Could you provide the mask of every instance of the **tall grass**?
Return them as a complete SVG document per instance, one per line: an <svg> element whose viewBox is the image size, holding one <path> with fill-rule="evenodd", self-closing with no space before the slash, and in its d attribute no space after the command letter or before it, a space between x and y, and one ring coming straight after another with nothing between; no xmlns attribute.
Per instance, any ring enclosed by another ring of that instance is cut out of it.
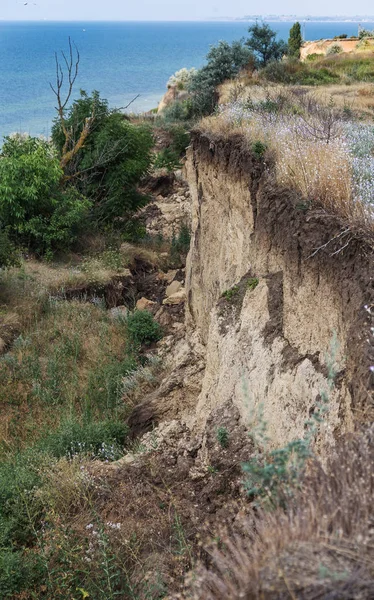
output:
<svg viewBox="0 0 374 600"><path fill-rule="evenodd" d="M124 456L128 431L126 420L130 407L125 397L131 379L131 394L135 396L134 387L140 382L153 380L152 368L161 366L158 360L150 361L150 368L143 349L161 338L163 332L150 313L136 311L127 318L113 316L101 303L59 300L45 293L43 307L28 324L6 353L0 356L0 408L3 417L0 432L0 598L42 598L93 597L104 600L118 597L119 591L127 597L130 591L123 553L114 542L110 522L103 522L98 512L96 501L107 493L88 473L86 465L95 461L113 462ZM96 536L81 531L83 522L95 524ZM32 284L27 277L28 291L32 291ZM14 286L14 272L10 280Z"/></svg>
<svg viewBox="0 0 374 600"><path fill-rule="evenodd" d="M304 93L267 90L265 99L253 101L250 97L221 106L218 114L201 121L201 129L212 135L229 136L233 133L240 133L250 146L259 141L268 148L267 160L270 158L275 165L274 169L276 180L279 185L296 191L301 198L312 205L322 207L328 212L337 214L344 218L352 228L364 231L371 239L374 235L374 168L372 162L360 160L360 143L366 142L366 151L370 145L370 152L374 152L374 129L367 125L368 134L352 136L353 123L348 130L348 123L344 120L342 111L337 109L332 101L326 106L322 106L311 97L306 97ZM357 139L363 140L357 144Z"/></svg>
<svg viewBox="0 0 374 600"><path fill-rule="evenodd" d="M221 533L219 544L209 549L211 559L209 567L201 567L191 575L189 590L183 597L198 600L230 600L268 598L296 598L306 600L318 598L371 598L374 594L374 552L372 524L374 516L372 499L374 488L372 431L354 439L342 441L326 469L317 462L310 463L308 477L285 510L279 508L272 512L264 512L260 509L242 521L240 534L226 531Z"/></svg>

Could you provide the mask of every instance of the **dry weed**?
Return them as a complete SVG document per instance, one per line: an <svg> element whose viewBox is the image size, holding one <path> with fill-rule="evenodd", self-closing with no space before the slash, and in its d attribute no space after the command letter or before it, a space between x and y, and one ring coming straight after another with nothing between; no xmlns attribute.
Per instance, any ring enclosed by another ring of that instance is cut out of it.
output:
<svg viewBox="0 0 374 600"><path fill-rule="evenodd" d="M374 512L372 500L374 489L373 461L374 457L372 434L342 442L325 471L320 464L311 465L310 471L300 493L296 494L291 506L284 511L279 509L274 512L258 512L243 523L242 534L224 534L219 545L209 550L210 558L207 565L201 567L189 578L188 589L182 597L200 600L278 599L295 598L299 600L372 598L374 593Z"/></svg>
<svg viewBox="0 0 374 600"><path fill-rule="evenodd" d="M37 494L46 509L51 515L57 515L61 518L73 517L88 508L92 507L94 488L95 486L93 478L89 474L87 470L85 461L79 458L71 459L63 458L49 465L49 469L43 473L43 486L38 490Z"/></svg>
<svg viewBox="0 0 374 600"><path fill-rule="evenodd" d="M368 159L365 164L361 158L356 158L349 144L354 144L356 153L358 147L357 138L359 134L353 134L348 131L340 110L335 105L332 99L321 105L318 98L310 95L304 90L290 89L285 90L279 86L256 87L257 93L244 101L234 102L226 106L222 106L219 114L203 119L200 124L200 129L210 137L227 139L238 134L243 137L243 146L260 142L274 158L276 180L281 187L295 190L299 196L312 205L324 208L328 213L337 214L345 220L351 230L365 235L372 240L374 236L374 225L371 188L369 173L371 166Z"/></svg>

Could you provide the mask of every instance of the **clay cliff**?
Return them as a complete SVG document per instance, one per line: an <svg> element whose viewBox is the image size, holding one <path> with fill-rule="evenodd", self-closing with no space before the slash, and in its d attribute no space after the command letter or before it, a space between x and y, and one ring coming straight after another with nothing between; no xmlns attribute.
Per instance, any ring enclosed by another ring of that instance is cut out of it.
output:
<svg viewBox="0 0 374 600"><path fill-rule="evenodd" d="M370 406L370 350L368 342L369 314L365 308L373 302L372 269L372 250L365 242L354 238L346 249L338 238L343 224L320 210L309 210L288 191L275 188L263 163L252 156L240 137L225 141L215 140L197 132L189 150L187 170L192 198L192 240L187 266L187 317L188 331L198 335L205 349L206 368L194 418L202 428L212 410L232 402L239 411L244 423L261 409L268 424L270 439L275 446L302 436L305 422L315 409L322 393L328 393L330 406L324 434L331 442L339 434L353 429L355 421L362 421ZM333 358L336 364L334 390L329 391L329 364Z"/></svg>

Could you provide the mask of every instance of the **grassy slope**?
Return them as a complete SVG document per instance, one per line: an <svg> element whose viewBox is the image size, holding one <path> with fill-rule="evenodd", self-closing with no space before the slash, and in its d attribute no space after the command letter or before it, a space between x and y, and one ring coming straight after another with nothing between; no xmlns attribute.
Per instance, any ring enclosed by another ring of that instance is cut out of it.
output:
<svg viewBox="0 0 374 600"><path fill-rule="evenodd" d="M151 250L123 244L113 250L103 249L90 255L65 257L63 262L52 264L29 259L19 267L2 273L0 283L0 327L3 351L0 357L0 526L0 597L43 598L73 598L80 579L74 579L74 566L68 576L74 581L71 588L62 581L66 576L65 558L75 541L64 536L77 509L89 504L89 518L94 519L90 479L81 470L88 456L110 461L122 457L127 431L125 423L128 407L123 398L123 378L131 373L134 379L139 363L138 350L124 317L111 315L100 298L93 297L83 301L63 299L66 289L108 284L114 277L129 275L128 267L140 259L156 264L159 257ZM158 336L157 327L145 321L143 335ZM67 538L66 553L60 553L61 545ZM42 532L42 520L49 523L47 532ZM105 590L95 597L102 598L111 597ZM48 578L54 569L55 584Z"/></svg>

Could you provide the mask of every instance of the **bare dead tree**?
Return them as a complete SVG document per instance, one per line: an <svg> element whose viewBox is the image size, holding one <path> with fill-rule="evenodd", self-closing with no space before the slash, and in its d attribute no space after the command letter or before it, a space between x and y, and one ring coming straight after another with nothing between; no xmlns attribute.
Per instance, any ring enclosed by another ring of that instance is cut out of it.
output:
<svg viewBox="0 0 374 600"><path fill-rule="evenodd" d="M57 106L55 107L58 114L62 131L65 139L60 162L61 167L65 169L68 164L83 146L92 128L95 118L95 106L93 103L91 115L85 119L82 130L77 140L74 140L73 130L66 125L65 112L72 94L73 88L79 72L80 56L79 51L74 42L72 42L69 36L69 52L67 56L62 50L63 63L60 61L57 53L55 53L56 73L56 83L54 87L50 82L50 86L57 99ZM67 88L64 94L64 88L65 74L67 78Z"/></svg>
<svg viewBox="0 0 374 600"><path fill-rule="evenodd" d="M300 97L300 106L304 109L299 115L299 122L298 133L304 138L317 140L328 144L333 140L339 137L341 133L342 114L335 106L332 96L327 104L320 103L311 95Z"/></svg>

